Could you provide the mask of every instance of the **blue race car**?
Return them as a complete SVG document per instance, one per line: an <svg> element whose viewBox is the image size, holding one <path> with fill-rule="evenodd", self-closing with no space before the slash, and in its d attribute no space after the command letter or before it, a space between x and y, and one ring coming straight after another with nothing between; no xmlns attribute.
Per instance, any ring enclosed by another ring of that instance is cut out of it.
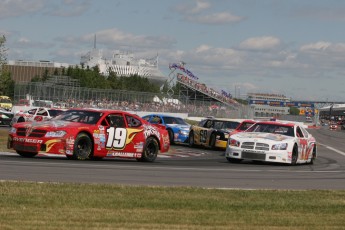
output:
<svg viewBox="0 0 345 230"><path fill-rule="evenodd" d="M170 144L179 143L187 143L189 134L190 125L187 123L181 118L167 115L159 114L152 114L144 116L143 115L143 119L153 124L160 124L165 126L167 131L168 131L170 140Z"/></svg>

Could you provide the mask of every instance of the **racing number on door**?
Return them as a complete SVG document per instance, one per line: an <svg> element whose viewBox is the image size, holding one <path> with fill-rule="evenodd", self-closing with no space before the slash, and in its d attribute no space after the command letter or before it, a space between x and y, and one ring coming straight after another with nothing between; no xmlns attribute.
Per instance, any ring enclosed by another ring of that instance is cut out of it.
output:
<svg viewBox="0 0 345 230"><path fill-rule="evenodd" d="M107 129L108 137L107 143L106 146L107 148L122 149L125 147L126 140L127 134L127 130L124 128L117 128L111 127Z"/></svg>
<svg viewBox="0 0 345 230"><path fill-rule="evenodd" d="M200 142L202 143L206 143L207 135L207 130L200 130Z"/></svg>

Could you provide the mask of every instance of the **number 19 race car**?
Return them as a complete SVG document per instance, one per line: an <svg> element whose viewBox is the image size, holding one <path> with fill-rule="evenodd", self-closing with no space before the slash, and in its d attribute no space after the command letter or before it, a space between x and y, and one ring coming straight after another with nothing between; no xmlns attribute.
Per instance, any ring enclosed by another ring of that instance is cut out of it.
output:
<svg viewBox="0 0 345 230"><path fill-rule="evenodd" d="M315 138L305 129L296 123L287 123L268 121L263 121L261 122L257 122L245 131L230 136L228 142L225 155L227 160L230 162L239 162L243 160L250 160L283 163L294 165L298 163L308 163L312 164L317 156L317 147Z"/></svg>
<svg viewBox="0 0 345 230"><path fill-rule="evenodd" d="M106 157L132 158L140 161L153 162L156 158L159 151L162 153L168 151L170 146L168 133L164 126L157 125L153 125L136 115L122 111L110 110L86 109L71 109L48 121L38 122L24 122L14 124L9 133L8 144L8 149L13 149L20 155L24 157L32 157L40 153L65 155L70 159L76 159L80 160L91 159L100 159Z"/></svg>

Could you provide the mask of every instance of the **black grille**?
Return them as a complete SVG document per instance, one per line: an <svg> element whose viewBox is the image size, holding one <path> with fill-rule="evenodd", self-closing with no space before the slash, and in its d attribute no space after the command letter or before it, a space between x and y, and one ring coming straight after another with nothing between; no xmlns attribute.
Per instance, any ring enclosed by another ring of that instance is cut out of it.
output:
<svg viewBox="0 0 345 230"><path fill-rule="evenodd" d="M47 131L46 130L34 129L29 133L28 137L43 137L46 133ZM18 128L17 131L17 135L20 136L26 136L27 130L26 128Z"/></svg>
<svg viewBox="0 0 345 230"><path fill-rule="evenodd" d="M18 151L33 152L38 152L37 146L35 145L25 145L21 143L13 143L13 148Z"/></svg>
<svg viewBox="0 0 345 230"><path fill-rule="evenodd" d="M247 152L242 152L242 158L246 159L257 160L265 160L266 155L261 153Z"/></svg>

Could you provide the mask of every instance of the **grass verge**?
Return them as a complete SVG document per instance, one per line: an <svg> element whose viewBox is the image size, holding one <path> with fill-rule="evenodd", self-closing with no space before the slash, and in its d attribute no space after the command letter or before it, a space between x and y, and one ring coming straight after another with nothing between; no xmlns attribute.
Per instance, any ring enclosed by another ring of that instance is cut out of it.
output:
<svg viewBox="0 0 345 230"><path fill-rule="evenodd" d="M345 210L345 191L286 191L264 190L251 191L247 190L226 190L191 188L140 187L130 186L84 184L67 184L20 182L0 182L0 229L118 229L209 229L343 229Z"/></svg>

